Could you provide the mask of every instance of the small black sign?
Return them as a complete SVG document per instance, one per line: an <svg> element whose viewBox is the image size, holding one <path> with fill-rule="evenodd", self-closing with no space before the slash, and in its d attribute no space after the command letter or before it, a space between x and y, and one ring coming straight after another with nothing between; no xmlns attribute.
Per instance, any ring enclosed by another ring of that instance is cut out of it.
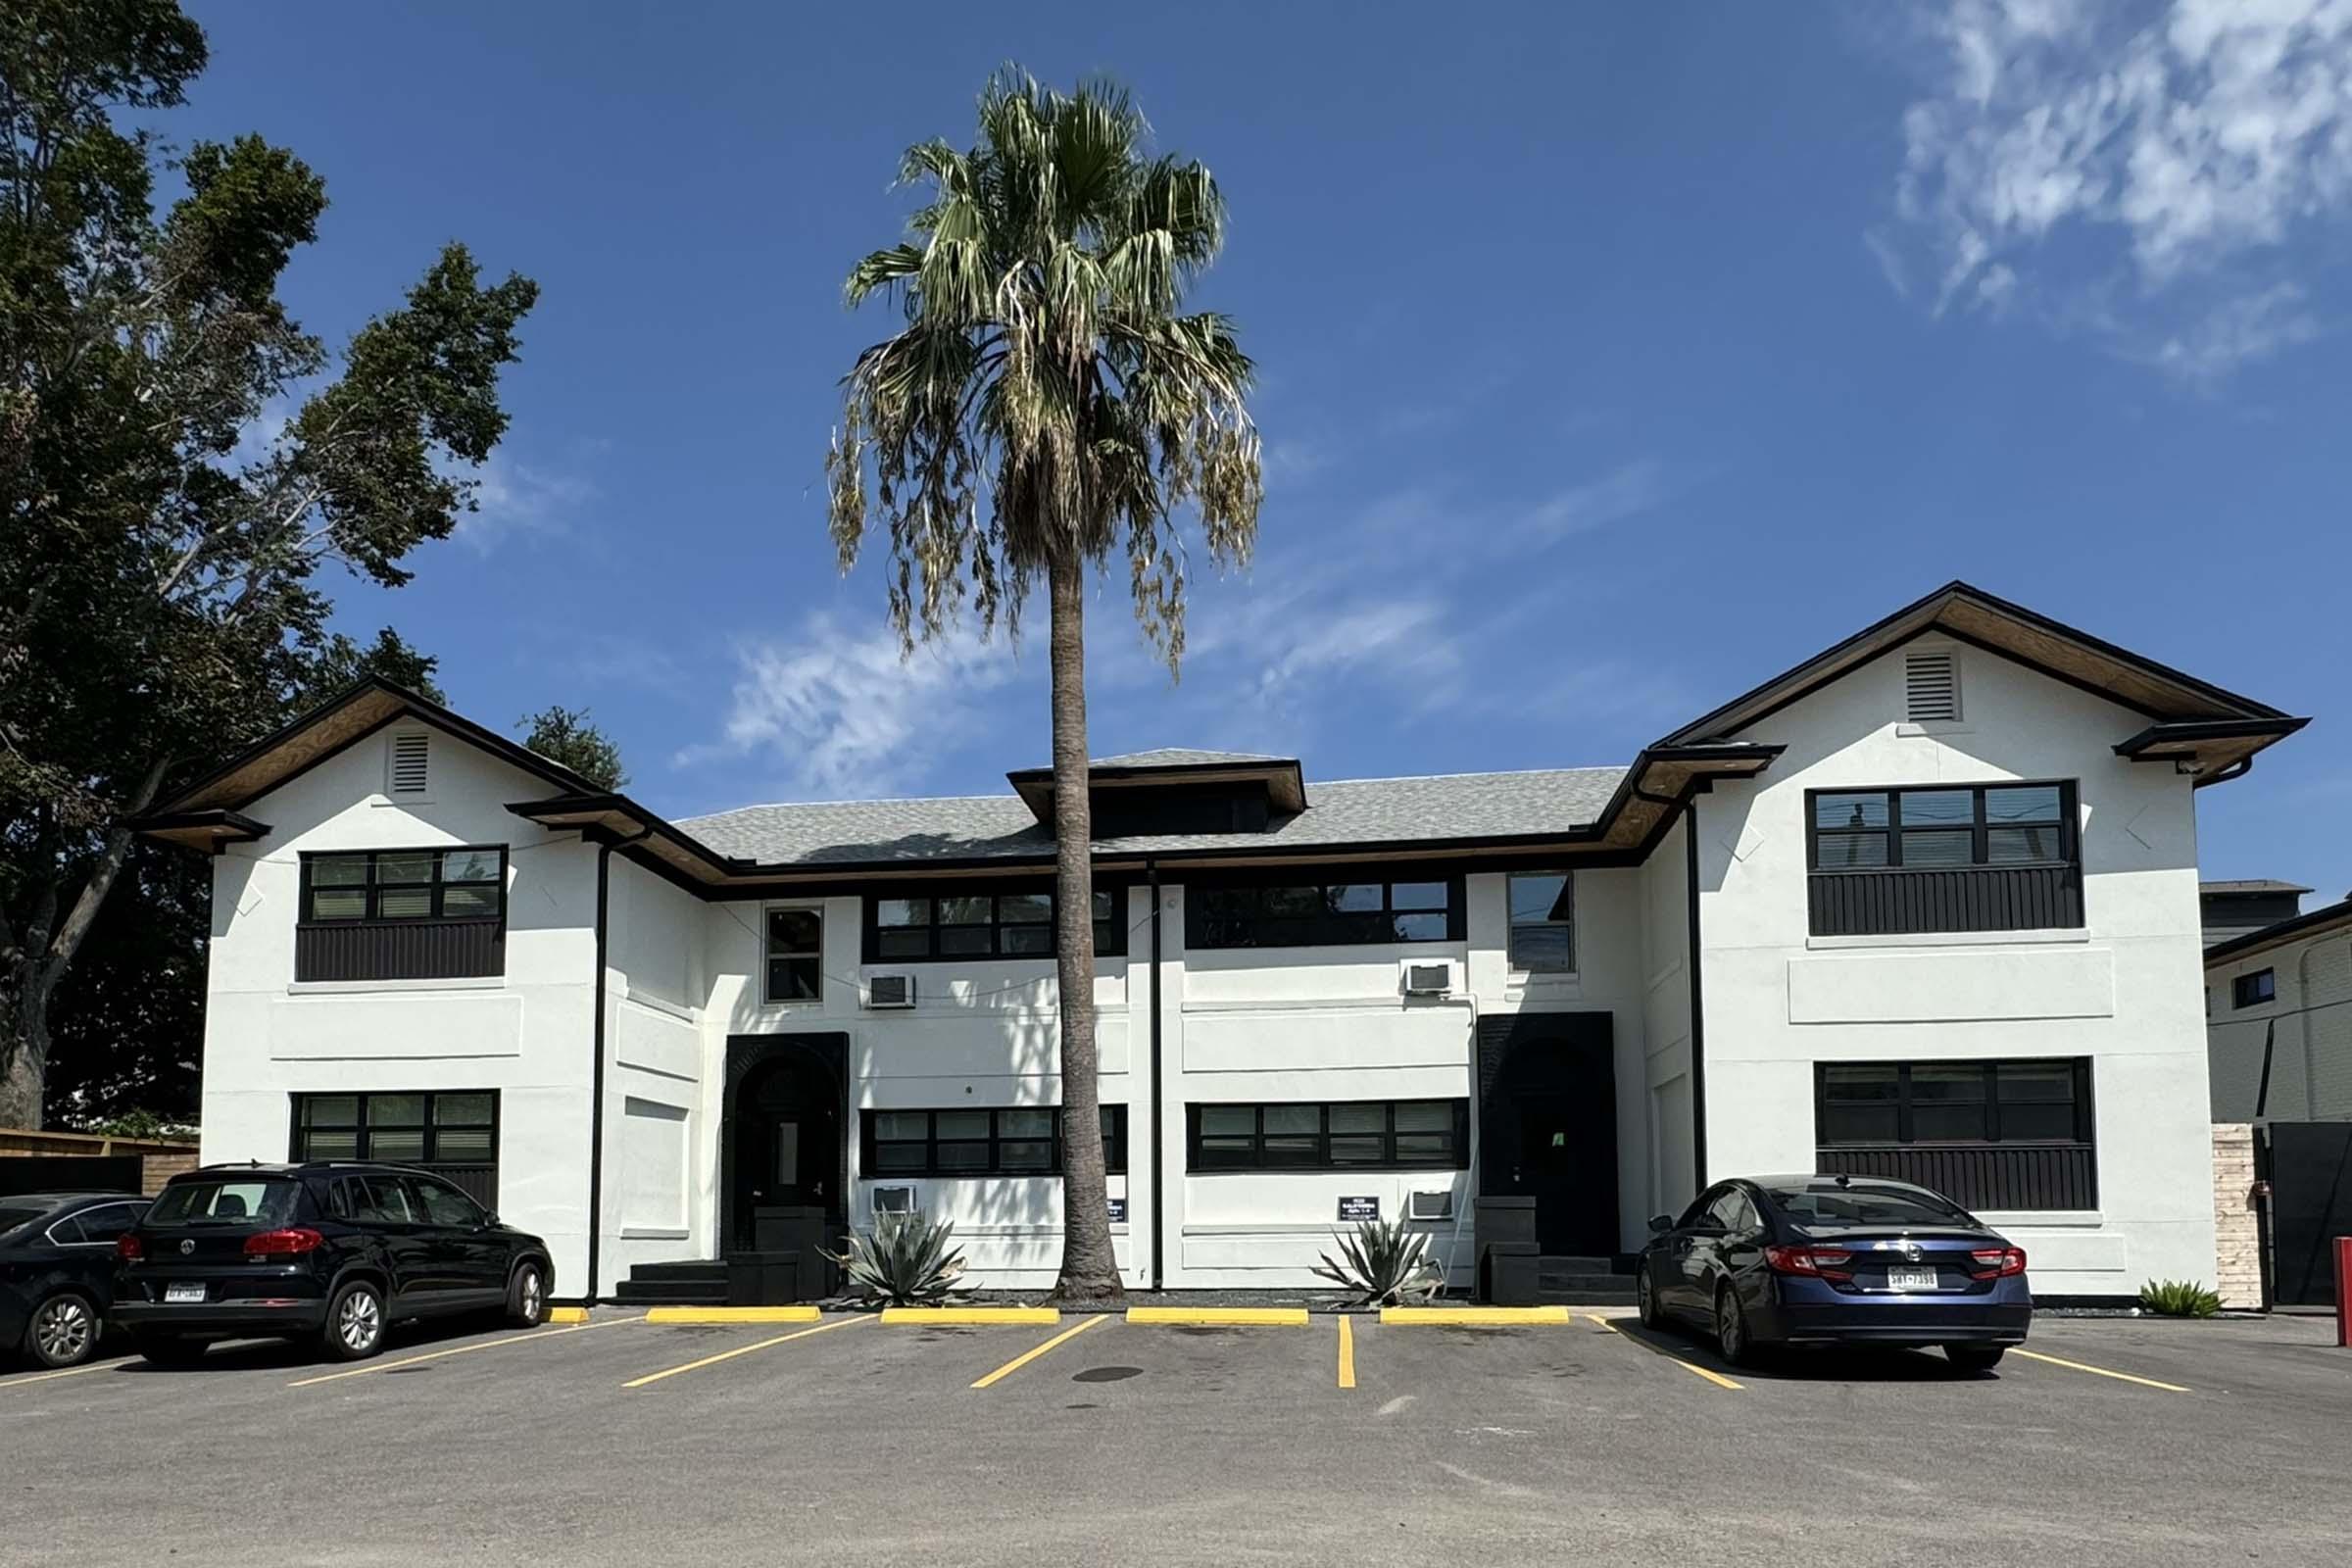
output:
<svg viewBox="0 0 2352 1568"><path fill-rule="evenodd" d="M1127 1200L1123 1197L1111 1197L1107 1199L1108 1210L1109 1223L1125 1223L1127 1219Z"/></svg>
<svg viewBox="0 0 2352 1568"><path fill-rule="evenodd" d="M1338 1199L1338 1219L1344 1222L1377 1221L1380 1217L1380 1200L1376 1197L1343 1197Z"/></svg>

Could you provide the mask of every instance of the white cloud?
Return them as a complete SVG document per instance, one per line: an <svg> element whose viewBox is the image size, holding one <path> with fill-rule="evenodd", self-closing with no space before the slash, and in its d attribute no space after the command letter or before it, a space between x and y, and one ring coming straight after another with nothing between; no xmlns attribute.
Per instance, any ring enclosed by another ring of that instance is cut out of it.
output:
<svg viewBox="0 0 2352 1568"><path fill-rule="evenodd" d="M683 749L674 760L680 767L731 758L764 757L783 764L795 790L809 798L871 798L905 792L920 783L932 759L986 728L984 696L1019 673L1009 649L962 632L919 647L903 661L896 634L883 625L861 634L845 631L830 614L808 616L794 637L745 644L737 649L738 672L720 741Z"/></svg>
<svg viewBox="0 0 2352 1568"><path fill-rule="evenodd" d="M542 468L512 458L501 447L476 468L458 464L447 470L452 477L474 482L475 510L461 514L453 535L485 554L509 537L520 533L563 534L571 531L575 514L598 495L596 487L583 477Z"/></svg>
<svg viewBox="0 0 2352 1568"><path fill-rule="evenodd" d="M2293 283L2280 283L2261 291L2225 302L2187 329L2168 336L2151 356L2156 365L2189 382L2208 385L2240 367L2320 336L2321 324L2306 307L2304 291Z"/></svg>
<svg viewBox="0 0 2352 1568"><path fill-rule="evenodd" d="M1560 490L1532 509L1517 531L1522 538L1555 539L1608 525L1656 508L1667 498L1668 491L1660 465L1646 458L1627 463L1602 477Z"/></svg>
<svg viewBox="0 0 2352 1568"><path fill-rule="evenodd" d="M2066 315L2081 316L2080 297L2129 283L2137 294L2118 324L2123 335L2162 343L2174 333L2166 296L2204 283L2233 300L2259 295L2275 282L2296 230L2341 220L2352 189L2352 5L2343 0L2177 0L2157 12L2068 0L1956 0L1929 28L1943 63L1941 91L1911 106L1902 120L1906 151L1895 206L1933 256L1936 308L1999 308L2032 285ZM2274 351L2284 340L2258 332L2248 337Z"/></svg>

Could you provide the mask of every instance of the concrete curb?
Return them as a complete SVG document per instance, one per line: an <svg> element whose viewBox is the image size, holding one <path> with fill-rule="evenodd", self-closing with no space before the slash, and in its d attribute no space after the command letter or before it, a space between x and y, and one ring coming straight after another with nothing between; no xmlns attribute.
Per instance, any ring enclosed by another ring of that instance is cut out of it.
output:
<svg viewBox="0 0 2352 1568"><path fill-rule="evenodd" d="M547 1310L545 1322L552 1325L569 1325L584 1324L590 1320L589 1308L582 1306L552 1306Z"/></svg>

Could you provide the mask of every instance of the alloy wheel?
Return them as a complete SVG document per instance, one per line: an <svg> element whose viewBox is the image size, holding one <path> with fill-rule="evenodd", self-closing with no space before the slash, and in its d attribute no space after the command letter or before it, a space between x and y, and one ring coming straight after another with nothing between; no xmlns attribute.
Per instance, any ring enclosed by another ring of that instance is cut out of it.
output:
<svg viewBox="0 0 2352 1568"><path fill-rule="evenodd" d="M367 1350L374 1344L381 1331L381 1316L379 1304L371 1292L355 1289L346 1296L338 1315L337 1331L345 1347L356 1352Z"/></svg>
<svg viewBox="0 0 2352 1568"><path fill-rule="evenodd" d="M1653 1325L1657 1315L1654 1301L1653 1287L1647 1267L1643 1265L1637 1270L1637 1308L1640 1321L1646 1326Z"/></svg>
<svg viewBox="0 0 2352 1568"><path fill-rule="evenodd" d="M1725 1360L1737 1364L1744 1354L1746 1347L1744 1319L1735 1296L1728 1290L1719 1293L1717 1306L1717 1334L1719 1348Z"/></svg>
<svg viewBox="0 0 2352 1568"><path fill-rule="evenodd" d="M521 1278L519 1294L520 1314L525 1323L536 1324L542 1316L542 1280L538 1268L526 1267Z"/></svg>
<svg viewBox="0 0 2352 1568"><path fill-rule="evenodd" d="M32 1327L33 1343L39 1358L50 1365L63 1366L78 1361L87 1354L95 1340L96 1322L87 1304L77 1297L59 1297L44 1304L36 1314Z"/></svg>

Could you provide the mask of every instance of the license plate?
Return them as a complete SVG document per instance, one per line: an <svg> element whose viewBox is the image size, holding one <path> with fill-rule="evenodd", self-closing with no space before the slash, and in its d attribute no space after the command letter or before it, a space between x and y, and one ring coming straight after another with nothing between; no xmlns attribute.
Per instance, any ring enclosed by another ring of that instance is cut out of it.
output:
<svg viewBox="0 0 2352 1568"><path fill-rule="evenodd" d="M1898 1292L1933 1291L1939 1288L1939 1274L1934 1268L1889 1268L1887 1276L1889 1290Z"/></svg>
<svg viewBox="0 0 2352 1568"><path fill-rule="evenodd" d="M174 1283L166 1285L165 1299L167 1303L178 1303L201 1302L206 1299L206 1285L200 1283Z"/></svg>

